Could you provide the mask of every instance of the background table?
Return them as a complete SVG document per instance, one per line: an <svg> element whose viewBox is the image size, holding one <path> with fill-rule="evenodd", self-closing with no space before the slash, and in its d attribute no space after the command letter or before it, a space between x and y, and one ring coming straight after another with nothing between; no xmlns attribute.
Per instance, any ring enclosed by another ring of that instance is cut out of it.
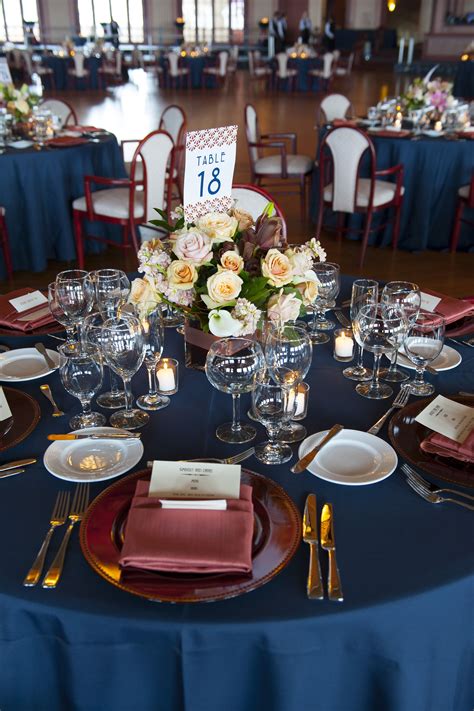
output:
<svg viewBox="0 0 474 711"><path fill-rule="evenodd" d="M453 88L453 95L457 97L462 97L466 99L474 99L474 60L469 60L460 62L459 62L456 69Z"/></svg>
<svg viewBox="0 0 474 711"><path fill-rule="evenodd" d="M310 91L315 89L319 92L321 84L321 80L308 74L309 69L323 68L323 62L321 58L303 58L299 57L295 58L290 57L288 61L288 67L297 70L296 90L301 91Z"/></svg>
<svg viewBox="0 0 474 711"><path fill-rule="evenodd" d="M72 201L84 194L84 175L95 175L120 178L126 176L120 149L114 136L110 135L98 143L90 142L74 147L45 149L41 151L9 148L0 158L0 204L5 206L14 270L25 269L39 272L46 268L48 259L52 258L67 261L76 259L72 221ZM117 229L104 223L94 223L94 234L112 237L117 234ZM0 264L0 278L4 275L3 264Z"/></svg>
<svg viewBox="0 0 474 711"><path fill-rule="evenodd" d="M99 78L98 71L102 63L102 58L94 56L85 57L84 68L89 71L89 75L82 79L75 79L75 77L68 77L68 70L74 68L74 60L70 57L62 57L54 55L42 55L42 64L52 69L54 74L54 88L59 91L71 88L75 90L82 90L99 89Z"/></svg>
<svg viewBox="0 0 474 711"><path fill-rule="evenodd" d="M460 140L432 139L425 137L419 139L387 138L370 135L376 149L377 169L382 170L400 163L404 166L403 184L405 188L400 227L399 248L414 251L428 249L444 249L448 247L455 214L458 188L469 183L474 166L474 141L466 139ZM315 168L312 179L310 209L311 220L316 223L319 204L319 171ZM463 223L458 249L474 248L473 227ZM392 226L388 225L383 232L371 236L371 244L390 244L392 236ZM361 217L353 217L349 223L355 227L361 227ZM466 210L463 216L474 220L474 215ZM378 218L374 217L373 225Z"/></svg>
<svg viewBox="0 0 474 711"><path fill-rule="evenodd" d="M324 482L307 473L291 475L288 466L266 467L251 458L244 465L281 483L302 511L307 493L317 492L319 509L326 500L334 504L336 537L345 603L307 601L305 590L309 551L303 543L290 564L268 584L242 597L216 603L175 605L152 603L117 590L91 570L81 554L76 530L71 540L62 580L57 590L25 589L21 584L47 528L47 520L58 489L74 487L53 477L40 464L28 468L25 474L0 481L0 558L3 564L0 585L0 694L2 711L50 711L104 709L155 711L255 711L300 711L304 707L326 711L471 711L474 701L472 685L472 606L474 513L452 506L433 506L422 500L407 486L400 472L373 486L347 487ZM214 434L215 426L231 417L231 398L213 389L202 372L184 369L182 337L168 329L164 355L181 357L180 389L167 409L153 415L143 434L145 453L139 470L147 459L227 455L240 449L218 442ZM354 383L340 375L344 365L333 360L331 344L315 347L312 369L307 378L311 386L307 428L312 433L338 422L365 431L390 404L365 400L354 393ZM47 433L67 431L67 419L51 418L51 406L40 394L38 380L23 387L40 402L43 417L36 431L21 445L2 454L1 461L44 454ZM443 394L474 388L474 350L464 347L462 365L437 377L437 387ZM62 410L77 412L79 404L62 390L57 374L47 378ZM145 391L147 381L142 373L132 381L135 394ZM105 481L92 486L93 497L109 485ZM61 540L62 531L53 540L49 563ZM347 297L351 280L345 279L341 298ZM327 571L326 552L321 552L324 579ZM261 427L256 441L265 438ZM243 414L250 398L244 397Z"/></svg>

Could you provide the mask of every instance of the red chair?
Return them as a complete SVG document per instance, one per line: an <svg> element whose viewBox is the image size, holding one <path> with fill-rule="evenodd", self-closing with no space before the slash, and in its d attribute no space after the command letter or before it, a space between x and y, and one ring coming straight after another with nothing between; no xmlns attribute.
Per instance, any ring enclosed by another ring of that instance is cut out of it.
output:
<svg viewBox="0 0 474 711"><path fill-rule="evenodd" d="M0 245L3 251L6 273L8 279L12 279L13 272L12 261L7 226L5 216L5 208L0 206Z"/></svg>
<svg viewBox="0 0 474 711"><path fill-rule="evenodd" d="M73 107L67 102L61 99L47 99L40 102L41 107L50 111L60 119L62 129L70 123L77 126L78 121L76 113Z"/></svg>
<svg viewBox="0 0 474 711"><path fill-rule="evenodd" d="M282 236L286 242L287 232L286 220L283 212L278 204L270 194L261 188L250 184L236 184L234 183L232 187L232 197L235 202L235 207L240 208L248 212L256 220L262 213L269 203L273 204L273 214L281 218L282 222Z"/></svg>
<svg viewBox="0 0 474 711"><path fill-rule="evenodd" d="M467 224L474 225L473 220L468 220L462 217L463 212L466 207L473 209L474 207L474 172L472 173L470 184L461 187L458 191L458 201L456 211L454 224L450 240L450 251L455 252L458 244L461 227L461 222L466 222Z"/></svg>
<svg viewBox="0 0 474 711"><path fill-rule="evenodd" d="M139 249L139 237L137 231L138 225L144 225L151 219L156 217L155 207L166 211L170 210L172 183L168 178L167 167L174 170L174 145L171 137L166 131L153 131L139 143L132 160L130 178L122 179L114 179L96 176L84 176L85 195L73 201L73 213L74 229L77 257L80 269L84 267L84 240L89 239L117 246L123 249L130 247L129 238L130 232L135 250ZM107 239L83 235L83 219L121 225L123 229L123 237L121 245ZM136 178L136 169L141 159L143 174L140 183ZM106 188L93 192L91 186L95 184ZM143 189L137 190L140 184Z"/></svg>
<svg viewBox="0 0 474 711"><path fill-rule="evenodd" d="M392 247L396 249L399 235L400 217L404 191L403 184L403 166L399 164L385 170L376 171L376 157L374 145L368 136L357 128L342 126L330 130L322 139L319 150L320 196L318 220L316 235L320 238L323 221L324 208L328 207L338 214L337 235L340 240L344 232L357 231L362 233L362 247L360 266L363 265L374 213L394 207ZM352 213L361 213L366 215L364 230L352 230L344 227L344 215ZM361 161L368 151L369 162L369 178L360 177ZM378 178L395 176L395 184ZM388 221L378 227L379 230L387 225Z"/></svg>

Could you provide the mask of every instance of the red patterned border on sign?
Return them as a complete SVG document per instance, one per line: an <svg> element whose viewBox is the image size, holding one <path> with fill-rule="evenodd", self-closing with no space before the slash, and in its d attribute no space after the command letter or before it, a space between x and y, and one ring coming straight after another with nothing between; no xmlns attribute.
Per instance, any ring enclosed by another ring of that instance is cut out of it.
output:
<svg viewBox="0 0 474 711"><path fill-rule="evenodd" d="M185 216L187 221L194 221L198 218L210 212L227 212L233 206L234 200L230 197L222 197L208 200L185 206Z"/></svg>
<svg viewBox="0 0 474 711"><path fill-rule="evenodd" d="M209 149L220 146L229 145L236 142L238 125L222 127L188 132L186 138L186 150L191 151Z"/></svg>

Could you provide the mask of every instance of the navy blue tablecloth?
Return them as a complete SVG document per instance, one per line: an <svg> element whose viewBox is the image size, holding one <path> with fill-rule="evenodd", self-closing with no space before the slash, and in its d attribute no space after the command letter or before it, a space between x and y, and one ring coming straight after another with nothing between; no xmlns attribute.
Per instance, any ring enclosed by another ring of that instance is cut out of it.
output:
<svg viewBox="0 0 474 711"><path fill-rule="evenodd" d="M468 61L463 61L458 63L455 75L453 89L453 96L460 97L467 99L474 99L474 60L470 60Z"/></svg>
<svg viewBox="0 0 474 711"><path fill-rule="evenodd" d="M373 486L347 487L324 482L306 472L296 476L289 473L289 465L268 468L251 458L245 465L281 483L302 511L306 494L316 491L320 507L325 500L334 504L338 559L345 596L344 604L307 600L305 590L309 551L303 543L288 566L268 584L244 596L216 603L179 605L151 603L118 590L94 573L81 555L76 531L71 540L62 580L56 590L26 589L21 584L47 528L47 519L58 489L74 487L49 475L41 464L29 467L25 474L0 481L0 659L0 694L2 711L51 711L103 709L153 711L261 711L299 711L303 708L325 711L471 711L474 701L472 682L473 636L472 614L474 513L457 507L431 505L419 498L406 484L400 472ZM216 440L214 427L230 417L231 398L211 388L204 373L183 368L183 337L168 329L164 354L180 358L180 388L169 408L153 415L143 434L145 454L139 470L147 459L229 455L237 450ZM306 426L311 433L338 423L365 431L387 407L388 402L365 401L354 392L354 383L344 379L328 344L315 348L313 365L307 379L312 389ZM35 396L42 407L42 420L34 433L20 445L1 454L1 462L27 456L43 457L47 433L67 431L67 419L51 418L51 407L34 382L19 387ZM474 388L474 350L462 346L463 363L456 369L439 375L435 383L443 394ZM47 377L60 407L70 414L79 410L78 403L61 388L57 374ZM137 396L147 388L143 373L132 381ZM108 485L105 481L92 486L93 497ZM54 538L49 563L62 538ZM348 295L350 279L344 279L343 298ZM321 554L324 577L327 571L326 554ZM53 349L58 342L45 340ZM257 440L265 438L260 427Z"/></svg>
<svg viewBox="0 0 474 711"><path fill-rule="evenodd" d="M47 259L72 260L76 258L72 222L72 201L84 194L84 175L93 175L120 178L126 176L120 149L114 136L110 136L97 143L90 142L76 147L47 149L39 152L31 149L8 149L0 158L0 204L6 208L6 217L10 240L14 270L42 271L47 267ZM95 234L112 237L118 232L103 223L94 225ZM4 276L4 265L0 262L0 279Z"/></svg>
<svg viewBox="0 0 474 711"><path fill-rule="evenodd" d="M308 74L310 69L322 68L323 63L321 59L317 58L290 58L288 64L289 68L296 68L298 73L297 76L296 89L300 91L307 91L315 89L320 90L320 81L319 79Z"/></svg>
<svg viewBox="0 0 474 711"><path fill-rule="evenodd" d="M452 140L423 138L415 140L371 136L377 155L377 170L382 170L401 163L404 167L403 183L405 191L401 217L399 248L415 251L427 249L444 249L448 247L454 219L459 187L469 184L474 167L474 140ZM313 223L317 220L319 201L319 170L314 169L311 190L310 213ZM459 250L474 249L474 228L463 223L459 243ZM383 232L371 238L371 244L390 244L392 236L392 226L388 225ZM361 227L361 218L351 218L351 226ZM474 211L466 210L464 217L474 220Z"/></svg>
<svg viewBox="0 0 474 711"><path fill-rule="evenodd" d="M99 79L98 70L101 65L102 61L101 57L92 56L85 59L84 68L89 71L89 76L84 79L76 79L72 76L68 81L68 70L74 68L74 62L72 58L68 57L61 57L53 55L44 55L42 58L42 64L53 69L54 77L54 86L55 90L66 90L70 88L77 90L99 89Z"/></svg>

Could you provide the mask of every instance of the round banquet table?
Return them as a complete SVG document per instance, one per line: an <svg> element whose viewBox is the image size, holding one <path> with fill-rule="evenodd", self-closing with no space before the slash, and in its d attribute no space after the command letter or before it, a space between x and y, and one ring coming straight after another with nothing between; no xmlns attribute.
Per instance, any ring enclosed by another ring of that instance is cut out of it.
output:
<svg viewBox="0 0 474 711"><path fill-rule="evenodd" d="M2 453L2 462L33 455L41 460L21 475L0 481L0 557L3 565L0 583L0 694L2 711L118 709L148 711L254 711L299 711L303 708L330 711L471 711L474 701L472 682L473 627L472 620L474 513L452 505L432 506L409 489L400 471L374 486L348 487L325 482L306 472L294 476L287 465L266 467L251 457L244 465L282 484L302 512L307 493L317 492L319 510L326 500L334 504L336 542L345 600L343 604L306 599L309 548L302 543L290 564L267 584L243 596L210 604L161 604L134 597L114 587L93 572L81 554L76 530L70 543L62 579L55 591L21 586L46 531L48 518L58 490L74 486L49 475L41 464L48 433L67 431L67 418L52 418L50 403L39 395L38 381L18 386L38 399L43 416L35 432L19 446ZM168 329L164 354L181 358L180 389L167 409L153 415L142 436L145 447L142 469L146 460L229 455L237 450L216 440L214 427L230 416L231 398L211 388L203 372L184 368L182 336ZM354 383L342 377L343 364L334 361L330 344L316 347L308 380L312 389L306 426L311 434L337 422L365 431L388 406L388 401L366 401L354 392ZM438 391L445 394L474 389L474 350L461 346L462 365L435 378ZM77 401L65 393L56 374L47 377L59 406L69 414L78 410ZM142 373L132 381L135 394L145 391L145 377ZM92 497L107 488L108 481L92 485ZM62 537L62 532L54 536L48 564ZM350 278L343 279L342 299L349 295ZM327 574L325 551L320 552L324 580ZM58 344L46 338L49 348Z"/></svg>
<svg viewBox="0 0 474 711"><path fill-rule="evenodd" d="M99 89L99 76L98 71L102 63L102 58L98 56L85 57L84 68L89 72L89 76L82 79L77 79L68 76L68 70L74 68L74 60L70 57L62 57L55 55L48 54L42 56L42 64L52 69L54 74L54 88L59 91L71 88L75 90L82 90Z"/></svg>
<svg viewBox="0 0 474 711"><path fill-rule="evenodd" d="M323 62L321 58L313 57L304 58L300 57L292 57L290 56L288 60L288 68L295 69L297 70L296 84L296 90L301 91L309 91L315 89L318 91L321 89L321 79L312 76L308 73L310 69L322 68ZM274 70L277 70L277 64L274 60ZM287 80L286 84L286 88L289 88L289 83Z"/></svg>
<svg viewBox="0 0 474 711"><path fill-rule="evenodd" d="M400 223L399 248L414 251L428 249L448 249L456 209L458 188L469 184L474 166L474 141L467 139L452 140L424 137L419 139L380 137L372 134L371 138L375 146L377 170L382 170L401 163L404 167L403 183L405 190ZM310 208L312 221L316 223L319 204L319 171L315 167L312 178ZM460 250L474 248L473 231L469 224L462 223L459 245ZM383 231L371 235L371 243L384 245L391 244L392 227L390 223ZM352 227L361 228L362 219L358 216L350 218ZM474 220L474 211L465 209L463 217ZM374 216L373 225L377 224L378 218Z"/></svg>
<svg viewBox="0 0 474 711"><path fill-rule="evenodd" d="M126 177L121 151L114 136L109 134L98 142L89 142L68 148L51 148L37 151L32 148L24 149L8 148L0 157L0 204L6 208L6 218L10 240L14 270L42 271L46 268L48 259L67 261L76 259L72 219L72 201L84 194L84 175L93 175L118 178ZM94 223L94 230L91 234L113 238L120 235L120 229L101 223ZM4 278L4 264L0 261L0 278Z"/></svg>

